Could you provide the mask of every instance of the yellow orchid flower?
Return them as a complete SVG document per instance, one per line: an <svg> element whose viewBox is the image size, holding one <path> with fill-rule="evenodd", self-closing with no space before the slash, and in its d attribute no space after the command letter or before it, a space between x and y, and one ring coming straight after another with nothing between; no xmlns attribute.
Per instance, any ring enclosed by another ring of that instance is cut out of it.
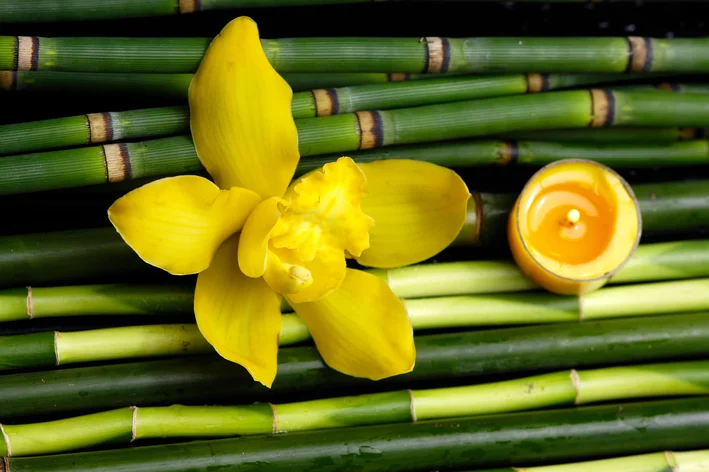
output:
<svg viewBox="0 0 709 472"><path fill-rule="evenodd" d="M413 333L405 308L383 279L369 273L346 268L346 257L369 267L387 268L411 264L432 257L452 242L464 224L469 191L456 172L432 164L410 160L387 160L358 165L347 156L292 181L299 159L297 129L291 113L292 90L266 59L255 22L245 16L231 21L211 43L189 88L192 135L199 158L215 182L196 176L169 177L146 184L118 199L108 210L109 219L126 242L144 261L175 275L198 274L193 308L200 331L221 356L246 368L255 380L270 387L276 376L278 343L281 329L280 307L283 295L306 324L326 364L343 373L375 380L412 371L415 360Z"/></svg>

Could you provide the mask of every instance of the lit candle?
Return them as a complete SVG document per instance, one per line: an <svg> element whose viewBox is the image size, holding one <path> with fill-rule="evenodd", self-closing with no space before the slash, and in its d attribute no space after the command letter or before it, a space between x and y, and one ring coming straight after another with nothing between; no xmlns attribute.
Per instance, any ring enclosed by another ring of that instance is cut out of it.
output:
<svg viewBox="0 0 709 472"><path fill-rule="evenodd" d="M592 161L569 159L552 163L539 170L526 184L511 211L508 223L508 237L513 256L520 269L535 283L549 291L561 294L578 294L592 291L604 285L612 275L620 269L635 251L641 236L641 214L633 191L624 179L608 167Z"/></svg>

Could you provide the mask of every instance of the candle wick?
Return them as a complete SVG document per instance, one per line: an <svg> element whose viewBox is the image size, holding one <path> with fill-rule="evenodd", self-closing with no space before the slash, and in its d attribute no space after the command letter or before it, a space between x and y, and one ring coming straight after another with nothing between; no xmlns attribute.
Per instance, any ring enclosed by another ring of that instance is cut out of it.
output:
<svg viewBox="0 0 709 472"><path fill-rule="evenodd" d="M567 220L573 225L577 224L580 220L580 212L576 209L572 209L568 212L567 216Z"/></svg>

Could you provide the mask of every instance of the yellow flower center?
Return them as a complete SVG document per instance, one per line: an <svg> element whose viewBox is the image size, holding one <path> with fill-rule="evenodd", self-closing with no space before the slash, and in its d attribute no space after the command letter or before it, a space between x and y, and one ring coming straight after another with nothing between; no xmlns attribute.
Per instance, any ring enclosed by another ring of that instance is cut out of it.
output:
<svg viewBox="0 0 709 472"><path fill-rule="evenodd" d="M264 278L277 291L288 294L302 293L302 298L322 297L336 288L344 277L345 257L358 256L369 247L369 231L375 221L361 210L360 203L367 193L366 176L350 157L343 157L332 163L326 164L322 169L306 174L291 184L278 206L281 215L271 232L269 240L269 264Z"/></svg>

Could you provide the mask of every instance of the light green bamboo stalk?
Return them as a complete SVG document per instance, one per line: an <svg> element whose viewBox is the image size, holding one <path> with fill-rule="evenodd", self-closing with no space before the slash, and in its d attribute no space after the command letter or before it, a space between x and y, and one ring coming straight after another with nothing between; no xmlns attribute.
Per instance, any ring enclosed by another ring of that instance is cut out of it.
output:
<svg viewBox="0 0 709 472"><path fill-rule="evenodd" d="M686 312L698 312L709 310L709 278L646 284L637 284L605 288L579 296L563 296L545 292L512 293L412 299L403 300L414 330L421 330L483 326L544 324ZM121 359L200 354L214 352L194 324L173 324L123 327L71 332L46 332L0 337L0 370L24 369ZM295 314L284 314L279 345L288 345L310 340L310 334L304 322ZM192 312L192 304L184 304L185 312Z"/></svg>
<svg viewBox="0 0 709 472"><path fill-rule="evenodd" d="M3 426L5 445L0 444L0 455L16 457L56 453L112 443L159 438L181 438L222 437L290 432L482 415L523 411L553 406L582 405L606 401L658 397L709 395L709 361L692 361L597 369L585 371L570 370L492 383L457 387L389 392L279 404L257 404L237 406L202 406L134 407L42 423Z"/></svg>
<svg viewBox="0 0 709 472"><path fill-rule="evenodd" d="M51 287L31 287L0 290L0 322L52 317L94 315L156 315L176 313L193 313L193 285L141 284L97 284ZM384 270L372 269L368 270L386 281L396 295L409 300L409 304L417 304L412 299L482 294L496 294L534 290L539 288L523 274L513 260L480 260L416 265ZM609 285L668 280L676 280L709 277L709 240L685 240L640 245L628 263L609 281ZM285 303L282 310L291 311Z"/></svg>

